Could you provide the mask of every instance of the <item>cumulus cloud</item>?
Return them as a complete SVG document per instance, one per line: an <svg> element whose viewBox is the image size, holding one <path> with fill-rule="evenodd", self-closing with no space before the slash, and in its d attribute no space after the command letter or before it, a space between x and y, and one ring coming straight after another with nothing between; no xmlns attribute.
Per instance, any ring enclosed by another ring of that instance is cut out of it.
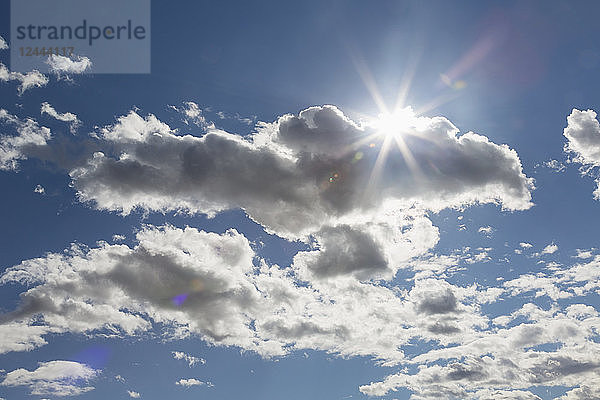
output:
<svg viewBox="0 0 600 400"><path fill-rule="evenodd" d="M49 128L40 125L34 120L30 118L23 120L9 113L5 109L0 109L0 122L14 127L16 135L0 135L0 170L13 170L17 168L19 160L27 158L27 154L37 148L46 146L51 137L51 133Z"/></svg>
<svg viewBox="0 0 600 400"><path fill-rule="evenodd" d="M296 349L319 349L347 356L355 355L368 356L394 364L405 358L399 347L416 336L446 342L472 334L485 323L477 308L469 304L469 299L485 297L475 288L461 288L436 279L418 282L405 299L401 292L372 283L362 283L355 280L317 281L311 286L299 286L294 268L253 264L254 255L247 240L234 231L220 235L189 229L147 227L138 233L136 246L102 244L92 250L76 245L68 252L25 261L7 270L0 279L1 284L16 282L31 286L21 296L21 306L0 318L4 325L20 323L28 326L34 323L54 332L110 333L114 335L133 335L150 330L155 323L165 326L167 337L180 338L192 334L201 336L210 343L235 346L257 352L266 357L285 354ZM184 354L173 354L189 363L195 361ZM39 342L45 332L36 332ZM6 342L5 347L16 346Z"/></svg>
<svg viewBox="0 0 600 400"><path fill-rule="evenodd" d="M4 38L0 36L0 50L4 50L9 48L9 47Z"/></svg>
<svg viewBox="0 0 600 400"><path fill-rule="evenodd" d="M197 335L212 344L234 346L269 357L303 349L322 350L343 356L367 356L385 365L420 365L419 373L405 371L361 389L367 394L379 394L405 386L422 398L448 395L517 398L525 396L533 380L523 381L520 387L506 386L507 376L526 370L544 377L544 361L578 368L588 362L578 353L555 353L525 362L528 347L567 339L541 310L491 317L482 307L504 296L523 296L529 283L506 282L502 287L460 286L446 279L463 264L488 260L491 248L475 248L447 256L432 254L440 233L427 216L428 211L493 202L508 210L528 209L531 205L532 180L524 175L517 152L472 132L461 134L446 118L412 118L402 134L402 151L392 137L382 135L375 127L355 123L334 106L323 106L284 116L271 123L260 123L255 133L245 138L210 127L200 136L182 135L151 114L144 117L133 111L95 132L96 151L69 171L79 197L100 209L129 213L136 209L151 211L184 210L212 215L224 210L240 208L271 233L304 240L307 247L296 255L291 266L270 265L256 256L247 238L233 230L220 235L187 228L145 226L137 235L137 245L100 243L95 249L77 245L62 253L51 253L9 268L0 279L1 284L19 283L28 285L16 309L0 317L0 326L40 326L48 331L93 334L135 335L161 326L168 339ZM579 330L576 338L593 347L584 335L594 321L586 309L554 312ZM23 346L42 346L46 331L36 331ZM402 267L413 274L404 282L389 282ZM172 356L194 366L199 358L175 351ZM414 356L415 343L425 343L426 353ZM502 350L517 367L505 367ZM14 338L4 344L5 348L18 348ZM190 105L186 117L199 118Z"/></svg>
<svg viewBox="0 0 600 400"><path fill-rule="evenodd" d="M556 244L552 243L551 243L544 248L541 253L544 254L554 254L557 250L558 252L558 247Z"/></svg>
<svg viewBox="0 0 600 400"><path fill-rule="evenodd" d="M477 340L456 346L432 351L416 356L411 362L422 366L414 373L402 372L391 375L381 382L376 382L360 387L363 393L374 396L381 396L400 387L408 388L415 393L410 399L453 398L475 399L488 398L535 398L527 389L538 385L574 387L585 381L597 379L600 364L593 355L598 349L598 344L586 339L594 330L593 326L598 321L597 312L591 314L583 305L569 306L564 312L546 311L529 304L510 318L525 318L527 322L485 333ZM538 345L561 343L557 351L542 351L530 350ZM494 390L499 390L503 397L493 397Z"/></svg>
<svg viewBox="0 0 600 400"><path fill-rule="evenodd" d="M46 114L60 121L69 122L70 130L73 134L81 124L81 122L75 114L68 112L64 113L60 113L55 110L48 102L44 102L41 107L41 114Z"/></svg>
<svg viewBox="0 0 600 400"><path fill-rule="evenodd" d="M50 71L54 73L59 75L64 74L68 75L71 74L80 74L91 68L92 64L89 58L83 56L79 56L72 58L59 55L53 54L48 57L46 63L48 64Z"/></svg>
<svg viewBox="0 0 600 400"><path fill-rule="evenodd" d="M205 384L205 383L199 380L194 378L184 379L183 378L178 381L174 384L185 387L200 386Z"/></svg>
<svg viewBox="0 0 600 400"><path fill-rule="evenodd" d="M84 165L70 172L81 200L94 202L99 209L117 210L126 214L137 208L160 211L182 209L210 214L232 208L242 208L254 219L268 229L283 235L296 237L317 231L325 225L331 225L358 213L376 213L384 203L399 202L406 206L416 203L425 208L437 209L475 203L499 202L507 209L525 209L531 206L530 198L531 180L524 175L516 151L494 144L483 136L472 133L457 136L458 130L444 118L421 118L405 140L422 172L418 180L406 165L399 150L391 146L385 167L379 168L378 179L370 178L383 139L371 138L379 145L371 147L359 141L375 132L357 125L333 106L305 109L297 116L287 115L270 124L262 124L258 132L248 140L213 128L204 137L180 136L154 116L142 117L133 111L100 131L98 136L111 145L112 153L98 152ZM445 156L434 155L433 150Z"/></svg>
<svg viewBox="0 0 600 400"><path fill-rule="evenodd" d="M141 397L140 393L135 391L129 390L127 392L130 398L139 398Z"/></svg>
<svg viewBox="0 0 600 400"><path fill-rule="evenodd" d="M43 74L36 70L34 70L25 74L22 73L9 71L7 67L4 64L0 63L0 80L7 82L10 81L16 81L20 82L18 88L18 94L21 95L26 91L32 88L45 86L49 81L47 77Z"/></svg>
<svg viewBox="0 0 600 400"><path fill-rule="evenodd" d="M185 353L177 351L173 351L172 354L175 359L179 360L183 360L187 362L190 368L198 364L204 364L207 362L202 358L196 357Z"/></svg>
<svg viewBox="0 0 600 400"><path fill-rule="evenodd" d="M13 351L30 351L48 343L43 338L44 335L57 331L58 330L45 326L33 325L29 325L25 323L14 322L1 324L0 325L0 354Z"/></svg>
<svg viewBox="0 0 600 400"><path fill-rule="evenodd" d="M38 184L34 189L34 192L39 194L41 195L45 194L45 188L42 186Z"/></svg>
<svg viewBox="0 0 600 400"><path fill-rule="evenodd" d="M581 164L583 168L581 173L588 174L592 168L596 168L600 166L600 125L597 119L597 113L591 110L582 111L574 108L571 113L567 118L567 126L564 130L563 133L567 140L565 147L565 151L575 156L574 161ZM600 199L600 181L597 180L598 187L594 192L594 199Z"/></svg>
<svg viewBox="0 0 600 400"><path fill-rule="evenodd" d="M88 382L98 375L99 371L92 368L84 364L72 361L56 360L58 361L40 362L38 368L33 371L29 371L25 369L18 369L7 373L2 383L3 386L24 386L28 387L32 395L44 396L46 395L62 397L76 395L90 391L95 388L91 386L87 386Z"/></svg>

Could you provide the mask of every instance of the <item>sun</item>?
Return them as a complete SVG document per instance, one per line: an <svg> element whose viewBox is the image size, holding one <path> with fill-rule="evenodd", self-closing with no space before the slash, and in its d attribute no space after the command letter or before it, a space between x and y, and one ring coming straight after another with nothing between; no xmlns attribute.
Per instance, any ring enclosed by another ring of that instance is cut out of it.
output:
<svg viewBox="0 0 600 400"><path fill-rule="evenodd" d="M413 111L409 106L392 112L381 113L372 123L378 134L385 137L396 137L401 136L407 132L410 128L414 126L415 115Z"/></svg>

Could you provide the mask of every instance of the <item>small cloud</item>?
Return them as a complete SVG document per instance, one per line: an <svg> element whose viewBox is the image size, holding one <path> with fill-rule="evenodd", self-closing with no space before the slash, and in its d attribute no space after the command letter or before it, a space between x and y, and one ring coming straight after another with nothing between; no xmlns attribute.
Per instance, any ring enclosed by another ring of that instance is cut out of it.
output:
<svg viewBox="0 0 600 400"><path fill-rule="evenodd" d="M521 248L529 248L533 247L533 245L527 242L523 242L519 243L519 245Z"/></svg>
<svg viewBox="0 0 600 400"><path fill-rule="evenodd" d="M1 35L0 38L0 50L4 50L9 48L9 47L5 40Z"/></svg>
<svg viewBox="0 0 600 400"><path fill-rule="evenodd" d="M115 242L121 242L125 240L127 238L124 235L116 234L112 236L112 241Z"/></svg>
<svg viewBox="0 0 600 400"><path fill-rule="evenodd" d="M175 351L173 351L172 354L175 359L180 360L184 360L188 363L189 367L193 367L195 365L199 363L204 365L206 362L204 359L192 356L187 354L183 352Z"/></svg>
<svg viewBox="0 0 600 400"><path fill-rule="evenodd" d="M24 369L17 369L8 373L1 384L3 386L13 387L18 386L28 386L32 395L41 396L49 395L58 397L67 396L73 396L93 390L94 387L84 385L90 380L98 375L100 371L91 368L87 365L72 361L57 360L55 361L43 362L39 363L38 368L32 371Z"/></svg>
<svg viewBox="0 0 600 400"><path fill-rule="evenodd" d="M70 130L73 134L81 124L81 122L75 114L68 112L64 113L60 113L55 110L48 102L44 102L41 107L41 114L47 114L52 117L56 119L61 121L70 123Z"/></svg>
<svg viewBox="0 0 600 400"><path fill-rule="evenodd" d="M574 256L575 258L584 259L588 259L593 257L593 253L592 250L588 250L576 249L577 254Z"/></svg>
<svg viewBox="0 0 600 400"><path fill-rule="evenodd" d="M32 88L45 86L49 81L47 77L43 74L36 70L23 74L22 73L9 71L7 67L4 64L0 63L0 80L7 82L10 81L18 81L21 83L18 87L18 94L21 95L26 91Z"/></svg>
<svg viewBox="0 0 600 400"><path fill-rule="evenodd" d="M188 101L189 102L184 102L182 107L170 106L168 107L182 114L183 116L183 121L186 125L193 124L204 129L211 129L215 127L213 123L207 120L204 114L202 109L194 102Z"/></svg>
<svg viewBox="0 0 600 400"><path fill-rule="evenodd" d="M494 228L490 226L483 226L478 229L478 232L484 234L488 236L494 231Z"/></svg>
<svg viewBox="0 0 600 400"><path fill-rule="evenodd" d="M115 377L115 381L116 380L119 382L124 383L125 381L125 379L120 375L116 375Z"/></svg>
<svg viewBox="0 0 600 400"><path fill-rule="evenodd" d="M186 387L199 386L207 384L207 385L210 384L209 388L210 387L214 386L208 382L206 383L201 381L194 378L189 378L191 379L181 379L175 383L177 385Z"/></svg>
<svg viewBox="0 0 600 400"><path fill-rule="evenodd" d="M555 172L560 173L565 171L566 170L566 166L561 162L557 160L553 159L552 159L548 161L547 161L542 164L543 166L552 170Z"/></svg>
<svg viewBox="0 0 600 400"><path fill-rule="evenodd" d="M140 393L133 391L128 390L127 392L130 397L133 398L139 398L141 397Z"/></svg>
<svg viewBox="0 0 600 400"><path fill-rule="evenodd" d="M45 194L45 190L44 187L39 184L35 186L34 192L39 194L41 195Z"/></svg>
<svg viewBox="0 0 600 400"><path fill-rule="evenodd" d="M555 244L553 243L548 245L542 250L541 254L551 254L555 253L558 249L558 246Z"/></svg>
<svg viewBox="0 0 600 400"><path fill-rule="evenodd" d="M49 66L50 72L60 75L61 73L66 74L81 74L92 66L92 63L89 58L80 56L73 58L53 54L49 56L46 62Z"/></svg>

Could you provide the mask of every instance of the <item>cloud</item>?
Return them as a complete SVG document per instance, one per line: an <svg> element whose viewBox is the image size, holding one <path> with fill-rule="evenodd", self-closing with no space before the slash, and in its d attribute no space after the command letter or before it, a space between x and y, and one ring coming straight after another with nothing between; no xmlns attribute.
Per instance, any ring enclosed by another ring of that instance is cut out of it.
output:
<svg viewBox="0 0 600 400"><path fill-rule="evenodd" d="M542 164L543 166L552 170L557 173L560 173L565 171L566 169L566 165L559 161L554 159L550 159L552 160L547 161Z"/></svg>
<svg viewBox="0 0 600 400"><path fill-rule="evenodd" d="M34 192L39 194L41 195L45 194L45 190L44 187L38 184L34 189Z"/></svg>
<svg viewBox="0 0 600 400"><path fill-rule="evenodd" d="M308 287L298 285L295 267L268 266L262 261L254 265L254 255L246 238L234 231L219 235L190 228L148 227L137 233L137 246L103 243L92 249L75 245L68 251L26 261L7 270L0 279L2 285L14 282L30 286L21 296L21 303L17 309L0 317L3 326L19 323L28 326L35 323L56 333L67 332L93 334L139 335L156 325L163 326L165 337L176 339L196 334L212 344L235 346L269 357L298 349L324 350L346 356L368 356L394 364L404 358L399 346L417 336L434 340L443 332L443 341L453 340L478 328L484 321L475 307L463 303L469 298L482 295L474 288L462 288L434 279L417 283L407 299L394 289L342 277L334 281L318 280ZM173 355L190 362L185 353Z"/></svg>
<svg viewBox="0 0 600 400"><path fill-rule="evenodd" d="M139 393L135 391L128 390L127 392L130 398L139 398L141 397L140 393Z"/></svg>
<svg viewBox="0 0 600 400"><path fill-rule="evenodd" d="M580 249L576 249L577 254L574 257L582 259L588 259L593 257L593 250L596 250L594 249L586 250Z"/></svg>
<svg viewBox="0 0 600 400"><path fill-rule="evenodd" d="M89 58L82 56L78 56L74 58L58 55L53 54L49 56L46 62L48 64L50 71L58 75L63 74L80 74L91 68L92 64Z"/></svg>
<svg viewBox="0 0 600 400"><path fill-rule="evenodd" d="M71 133L75 133L77 129L81 124L81 122L75 114L69 112L63 113L58 113L48 102L44 102L41 107L41 114L47 114L56 119L65 122L69 122L70 129Z"/></svg>
<svg viewBox="0 0 600 400"><path fill-rule="evenodd" d="M583 304L554 305L545 309L533 304L525 304L511 313L492 318L482 312L482 306L507 297L518 304L532 297L518 297L542 281L539 275L520 286L509 280L501 288L454 285L443 279L431 277L389 288L374 282L362 282L343 275L335 279L316 279L308 285L300 285L297 267L281 268L256 260L246 238L233 231L220 235L184 228L147 226L137 234L138 245L134 246L101 244L93 249L77 246L66 252L26 261L6 271L1 283L19 282L28 285L19 308L2 318L0 329L11 324L24 324L33 314L37 324L57 332L84 332L89 335L107 331L121 335L139 334L152 328L152 324L164 327L163 337L180 338L192 334L200 335L210 343L236 346L269 357L303 349L323 350L344 356L370 356L389 366L401 363L401 371L383 380L361 387L364 393L378 396L402 386L414 391L414 399L457 397L462 398L527 398L528 388L539 385L574 387L594 376L599 367L593 357L600 349L593 339L600 315L594 307ZM540 287L552 294L551 284L572 297L595 293L600 289L599 256L593 260L555 271ZM429 344L420 352L407 357L404 352L416 343ZM192 356L182 352L173 352L174 358L190 362ZM542 351L539 346L558 344ZM458 258L442 264L461 262Z"/></svg>
<svg viewBox="0 0 600 400"><path fill-rule="evenodd" d="M3 386L24 386L28 387L32 395L45 396L45 395L56 396L73 396L93 390L93 386L86 386L88 382L98 375L99 371L92 368L86 365L72 361L56 360L58 361L40 362L38 368L33 371L29 371L25 369L18 369L7 373L2 383Z"/></svg>
<svg viewBox="0 0 600 400"><path fill-rule="evenodd" d="M188 125L193 124L205 130L208 129L215 128L214 123L207 121L206 117L204 116L203 111L196 103L189 101L183 103L183 107L170 106L168 107L180 113L184 116L183 122Z"/></svg>
<svg viewBox="0 0 600 400"><path fill-rule="evenodd" d="M32 88L45 86L49 81L47 77L38 71L34 70L25 74L17 72L11 72L4 64L0 63L0 80L7 82L10 81L19 81L20 83L18 87L18 94L21 95L26 91Z"/></svg>
<svg viewBox="0 0 600 400"><path fill-rule="evenodd" d="M571 113L567 118L567 126L562 133L567 139L567 143L564 150L570 152L576 156L575 161L584 164L590 164L596 166L600 166L600 125L596 119L597 115L593 110L581 111L574 108Z"/></svg>
<svg viewBox="0 0 600 400"><path fill-rule="evenodd" d="M369 221L359 222L355 219L352 225L344 224L333 226L325 226L313 235L314 241L311 251L299 251L294 258L293 266L302 278L309 280L320 279L336 279L342 276L352 276L357 279L391 279L399 268L411 259L424 253L435 246L439 239L439 231L426 216L418 212L398 212L388 211Z"/></svg>
<svg viewBox="0 0 600 400"><path fill-rule="evenodd" d="M100 130L99 138L107 143L107 150L95 154L87 162L70 173L81 200L93 202L98 209L115 210L127 214L137 208L155 211L182 210L212 214L232 208L243 208L251 217L269 230L288 237L301 237L330 225L336 225L359 214L374 215L388 203L397 203L394 207L407 208L412 205L435 210L478 203L501 203L505 209L525 209L531 206L532 181L524 175L517 154L506 146L495 145L483 136L471 132L458 137L456 128L444 118L421 118L405 140L422 170L418 180L401 159L400 151L393 147L389 150L388 162L379 171L379 180L370 178L383 139L374 136L375 148L360 142L375 132L357 125L333 106L308 108L297 116L287 115L270 124L262 124L256 134L246 139L212 128L202 137L176 135L170 127L151 115L144 118L133 111ZM433 150L445 156L434 155Z"/></svg>
<svg viewBox="0 0 600 400"><path fill-rule="evenodd" d="M571 113L567 118L567 126L562 133L568 139L564 149L566 152L574 155L574 161L582 165L582 174L588 174L592 168L596 168L600 166L600 125L596 119L597 115L593 110L582 111L574 108ZM594 197L596 200L600 199L600 181L596 180L597 188L594 192Z"/></svg>
<svg viewBox="0 0 600 400"><path fill-rule="evenodd" d="M520 304L532 288L555 299L594 292L596 286L577 282L594 282L594 266L576 266L553 272L555 276L522 276L497 287L459 286L448 278L466 264L490 260L491 248L460 249L446 256L433 253L440 234L428 216L428 211L491 202L511 211L531 207L532 180L524 175L517 152L474 133L461 134L445 118L414 118L403 138L418 168L410 168L391 138L384 139L371 127L355 123L333 106L313 107L258 126L256 133L244 138L211 127L200 136L181 135L153 115L143 116L133 111L95 132L96 151L68 171L80 198L100 209L129 213L137 209L152 211L184 210L212 215L224 210L240 208L269 231L288 238L301 238L307 246L294 257L292 266L269 265L255 254L248 239L233 229L221 235L188 228L146 226L137 233L135 245L99 243L95 249L76 244L63 253L50 253L9 268L0 279L0 284L26 283L18 308L0 317L0 326L40 326L55 333L137 335L159 328L166 339L199 336L209 343L254 351L266 358L304 349L321 350L344 357L366 356L386 366L402 365L400 372L360 389L365 393L378 395L403 386L414 392L414 398L472 397L527 398L527 389L549 373L557 378L547 382L576 386L566 371L596 367L584 356L596 347L587 337L595 321L590 309L556 307L552 311L527 307L505 315L493 315L483 306L502 299L517 298L509 304ZM558 350L543 353L530 348L551 343L566 343ZM172 356L194 366L199 358L175 351ZM505 382L524 370L529 373L514 389ZM39 331L25 345L31 348L43 344L44 331ZM387 146L387 163L375 165L383 146ZM390 282L400 268L409 277ZM5 348L18 348L14 337L4 343ZM587 351L573 347L577 340Z"/></svg>
<svg viewBox="0 0 600 400"><path fill-rule="evenodd" d="M478 229L478 232L484 234L488 236L492 234L494 230L495 229L491 226L483 226Z"/></svg>
<svg viewBox="0 0 600 400"><path fill-rule="evenodd" d="M18 160L26 159L29 152L33 153L35 149L46 146L51 137L51 132L49 128L40 125L34 120L30 118L23 120L9 113L5 109L0 109L0 121L15 128L17 135L0 135L0 170L15 170L18 165Z"/></svg>
<svg viewBox="0 0 600 400"><path fill-rule="evenodd" d="M181 379L174 384L185 387L200 386L205 384L205 383L201 381L194 378L191 378L187 379Z"/></svg>
<svg viewBox="0 0 600 400"><path fill-rule="evenodd" d="M9 47L4 38L0 36L0 50L4 50L9 48Z"/></svg>
<svg viewBox="0 0 600 400"><path fill-rule="evenodd" d="M552 243L551 243L544 248L541 253L544 254L553 254L558 250L558 246L556 244Z"/></svg>
<svg viewBox="0 0 600 400"><path fill-rule="evenodd" d="M46 258L30 260L4 273L0 282L42 283L23 294L21 306L12 313L5 315L3 319L22 320L41 313L46 324L60 330L83 332L109 328L117 333L121 330L129 335L149 329L151 324L139 314L126 312L123 307L142 312L156 322L168 323L174 319L191 331L201 333L215 342L251 346L251 334L246 325L250 322L246 314L256 307L260 295L244 274L251 272L253 253L246 239L234 231L221 235L202 232L189 228L182 230L166 227L162 229L148 228L138 233L139 245L133 248L122 245L104 245L88 251L74 247L70 256L50 255ZM68 276L63 275L66 270L72 271ZM176 301L182 295L185 301Z"/></svg>
<svg viewBox="0 0 600 400"><path fill-rule="evenodd" d="M53 332L57 330L45 326L33 325L28 325L24 323L14 323L8 323L0 324L0 354L12 351L30 351L47 343L42 336Z"/></svg>
<svg viewBox="0 0 600 400"><path fill-rule="evenodd" d="M200 358L189 355L183 352L175 351L173 351L172 354L175 359L180 360L184 360L188 363L189 367L193 367L197 364L204 364L207 362L202 358Z"/></svg>
<svg viewBox="0 0 600 400"><path fill-rule="evenodd" d="M114 234L112 237L112 241L115 242L121 242L125 240L126 238L126 236L118 234Z"/></svg>

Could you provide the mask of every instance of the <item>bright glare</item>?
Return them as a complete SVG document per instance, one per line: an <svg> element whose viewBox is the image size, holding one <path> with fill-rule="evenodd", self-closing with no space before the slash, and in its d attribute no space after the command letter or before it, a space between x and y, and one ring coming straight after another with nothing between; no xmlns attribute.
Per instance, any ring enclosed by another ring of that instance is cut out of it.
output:
<svg viewBox="0 0 600 400"><path fill-rule="evenodd" d="M377 120L373 122L379 134L386 136L396 137L401 135L413 125L415 116L411 108L407 107L396 111L392 113L383 113L379 115Z"/></svg>

